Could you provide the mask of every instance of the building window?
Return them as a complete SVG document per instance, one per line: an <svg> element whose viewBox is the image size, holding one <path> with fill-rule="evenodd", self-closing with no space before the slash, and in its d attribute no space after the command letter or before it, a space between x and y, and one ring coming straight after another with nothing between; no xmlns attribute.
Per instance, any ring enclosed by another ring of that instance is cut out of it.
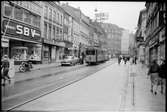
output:
<svg viewBox="0 0 167 112"><path fill-rule="evenodd" d="M55 26L53 26L53 37L55 40L55 32L56 34L55 30Z"/></svg>
<svg viewBox="0 0 167 112"><path fill-rule="evenodd" d="M33 15L32 17L33 21L32 19L32 24L37 27L40 27L40 17L36 15Z"/></svg>
<svg viewBox="0 0 167 112"><path fill-rule="evenodd" d="M4 10L5 8L4 12L5 16L12 17L13 13L12 15L13 10L12 12L13 7L8 4L5 4L5 7Z"/></svg>
<svg viewBox="0 0 167 112"><path fill-rule="evenodd" d="M49 28L48 39L51 40L51 25L49 25Z"/></svg>
<svg viewBox="0 0 167 112"><path fill-rule="evenodd" d="M44 12L44 16L47 20L48 16L48 6L45 6Z"/></svg>
<svg viewBox="0 0 167 112"><path fill-rule="evenodd" d="M14 14L14 18L18 20L21 20L22 22L23 18L23 10L20 8L15 7Z"/></svg>
<svg viewBox="0 0 167 112"><path fill-rule="evenodd" d="M47 24L48 23L44 22L44 38L47 38Z"/></svg>
<svg viewBox="0 0 167 112"><path fill-rule="evenodd" d="M59 13L56 14L58 14L57 17L57 21L59 25Z"/></svg>
<svg viewBox="0 0 167 112"><path fill-rule="evenodd" d="M49 8L49 20L52 21L52 10L53 9Z"/></svg>
<svg viewBox="0 0 167 112"><path fill-rule="evenodd" d="M60 24L62 25L62 20L63 22L62 18L63 19L61 14Z"/></svg>
<svg viewBox="0 0 167 112"><path fill-rule="evenodd" d="M31 16L30 12L26 11L24 11L24 22L31 24L31 20L32 16Z"/></svg>
<svg viewBox="0 0 167 112"><path fill-rule="evenodd" d="M53 14L53 22L56 23L56 11L54 11Z"/></svg>

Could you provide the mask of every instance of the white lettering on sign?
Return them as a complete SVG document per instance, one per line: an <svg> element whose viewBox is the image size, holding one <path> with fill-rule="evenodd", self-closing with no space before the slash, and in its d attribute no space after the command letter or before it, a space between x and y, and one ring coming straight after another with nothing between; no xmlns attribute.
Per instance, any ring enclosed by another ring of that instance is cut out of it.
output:
<svg viewBox="0 0 167 112"><path fill-rule="evenodd" d="M25 36L29 36L30 35L29 32L29 28L25 27L24 28L24 34Z"/></svg>
<svg viewBox="0 0 167 112"><path fill-rule="evenodd" d="M31 29L32 38L33 37L34 37L36 33L35 34L35 30Z"/></svg>
<svg viewBox="0 0 167 112"><path fill-rule="evenodd" d="M17 25L16 28L16 30L19 30L15 32L17 33L20 34L23 34L22 27L21 25Z"/></svg>
<svg viewBox="0 0 167 112"><path fill-rule="evenodd" d="M26 36L32 36L30 37L40 36L40 34L35 32L37 31L36 30L28 28L29 27L24 27L20 25L17 25L16 28L16 33L18 34L22 34Z"/></svg>

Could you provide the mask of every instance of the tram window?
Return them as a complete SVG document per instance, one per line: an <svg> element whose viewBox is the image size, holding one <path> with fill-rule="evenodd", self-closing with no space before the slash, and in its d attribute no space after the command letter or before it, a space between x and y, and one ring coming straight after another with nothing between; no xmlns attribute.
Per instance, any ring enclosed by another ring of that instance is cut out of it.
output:
<svg viewBox="0 0 167 112"><path fill-rule="evenodd" d="M95 50L87 50L86 53L88 55L95 55Z"/></svg>

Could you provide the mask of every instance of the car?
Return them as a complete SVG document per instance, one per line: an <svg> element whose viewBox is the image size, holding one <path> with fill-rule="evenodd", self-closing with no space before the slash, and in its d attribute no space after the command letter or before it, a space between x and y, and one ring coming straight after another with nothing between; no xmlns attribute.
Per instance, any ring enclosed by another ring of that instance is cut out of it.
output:
<svg viewBox="0 0 167 112"><path fill-rule="evenodd" d="M61 61L61 65L77 65L75 64L79 63L79 58L74 56L65 56L63 60Z"/></svg>

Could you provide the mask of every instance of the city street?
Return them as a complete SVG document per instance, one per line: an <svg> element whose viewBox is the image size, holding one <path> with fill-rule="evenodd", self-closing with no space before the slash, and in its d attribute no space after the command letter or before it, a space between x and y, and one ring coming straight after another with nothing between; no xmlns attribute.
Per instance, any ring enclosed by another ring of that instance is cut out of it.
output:
<svg viewBox="0 0 167 112"><path fill-rule="evenodd" d="M108 111L112 112L119 111L136 112L134 111L146 112L144 111L151 112L157 111L160 112L165 112L165 96L160 94L156 96L151 94L149 88L150 90L150 81L144 75L146 69L141 69L139 65L135 65L131 66L128 62L127 65L121 64L123 65L118 65L115 59L113 64L113 60L97 66L92 66L69 72L69 73L62 74L63 78L66 75L73 77L77 78L78 81L62 88L52 92L48 94L24 104L14 108L14 110L37 111L69 111L73 112L77 111L95 111L99 112L104 111ZM135 95L132 95L132 76L129 74L136 73L135 85L136 85L135 91ZM57 88L56 83L49 87L53 89ZM81 77L87 77L81 80L80 79ZM25 100L25 98L27 95L21 98ZM135 104L133 106L133 99ZM79 80L77 77L79 74ZM18 99L18 98L14 100L16 101ZM50 80L54 78L52 77Z"/></svg>
<svg viewBox="0 0 167 112"><path fill-rule="evenodd" d="M144 1L138 2L134 2L92 1L2 1L1 4L1 89L1 111L8 112L64 112L166 112L166 57L165 53L166 39L166 6L165 2L150 2Z"/></svg>
<svg viewBox="0 0 167 112"><path fill-rule="evenodd" d="M3 94L2 101L2 106L4 109L8 109L33 99L42 95L58 89L76 81L81 80L81 79L90 75L111 64L115 63L115 59L111 59L113 60L94 66L81 65L71 66L65 66L54 68L55 67L47 68L46 68L30 72L27 72L27 75L29 75L26 80L17 81L13 84L8 85L4 87L2 87L2 96ZM31 77L35 77L33 75L41 75L42 73L42 72L46 73L44 74L40 77L33 78ZM19 76L15 77L18 78L19 78ZM21 74L16 74L19 75Z"/></svg>

